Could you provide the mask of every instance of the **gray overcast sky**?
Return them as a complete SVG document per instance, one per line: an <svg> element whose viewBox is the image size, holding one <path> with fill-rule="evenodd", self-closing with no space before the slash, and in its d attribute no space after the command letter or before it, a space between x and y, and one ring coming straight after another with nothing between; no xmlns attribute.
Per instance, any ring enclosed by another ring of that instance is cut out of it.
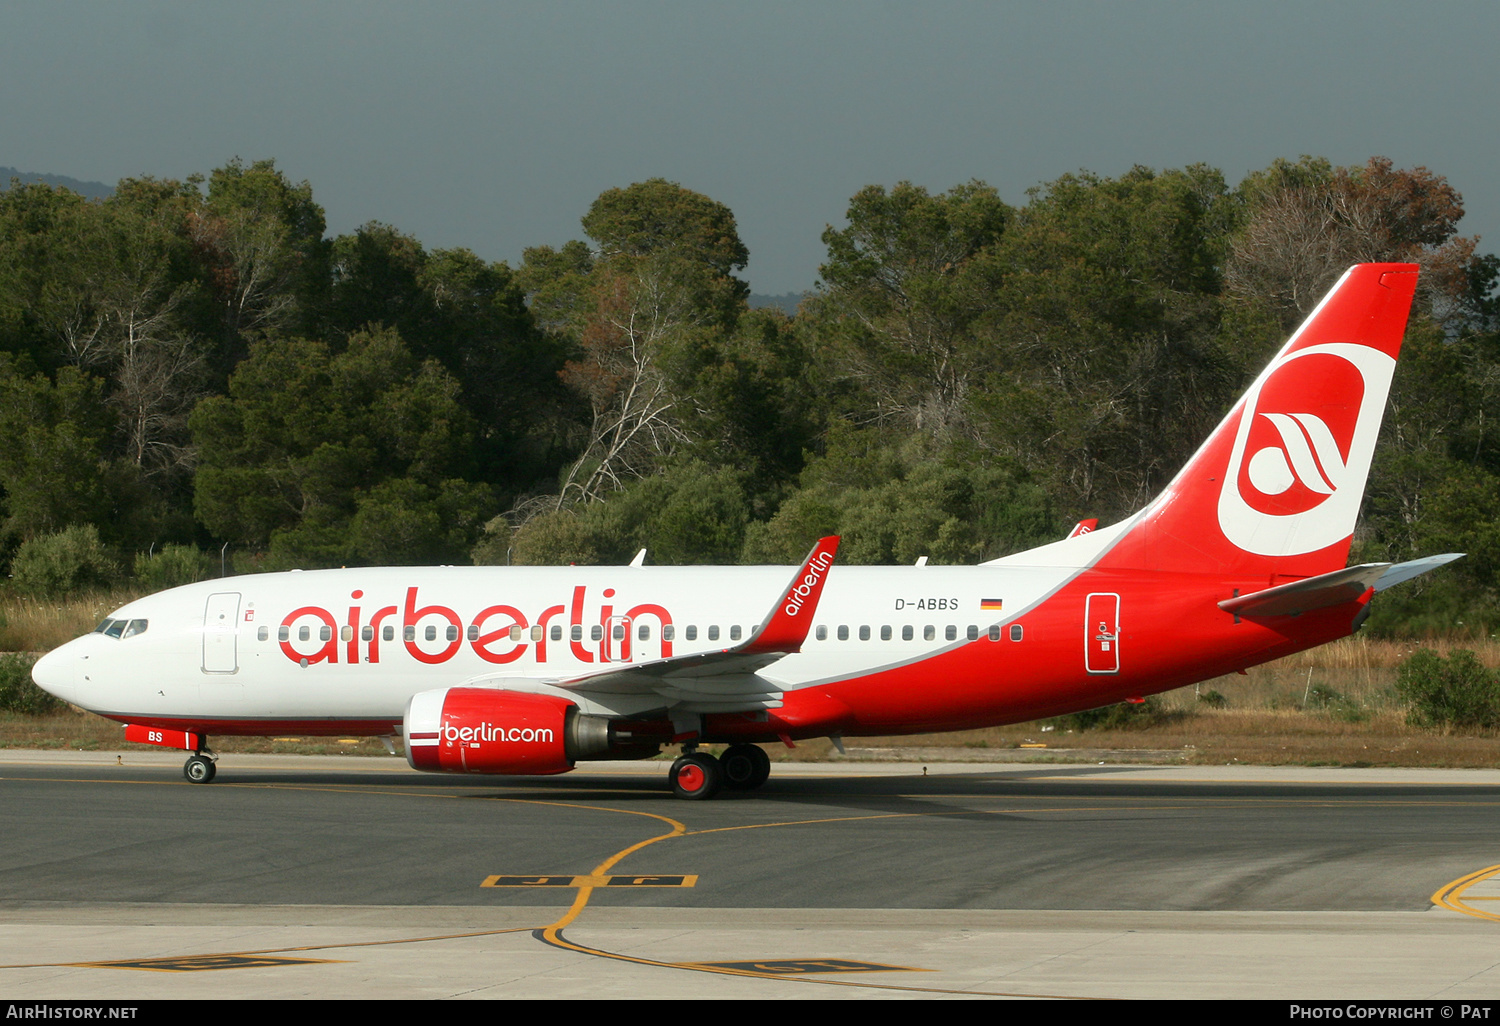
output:
<svg viewBox="0 0 1500 1026"><path fill-rule="evenodd" d="M752 256L746 275L757 292L802 291L815 283L825 223L840 223L849 197L863 185L908 179L937 192L978 177L1018 204L1029 187L1082 167L1112 177L1138 163L1160 168L1202 162L1221 168L1232 182L1277 158L1312 153L1348 165L1378 154L1445 175L1467 200L1463 234L1484 233L1483 251L1500 250L1500 190L1494 113L1500 92L1500 5L1492 2L1229 3L689 2L594 2L388 3L0 2L0 165L112 183L123 176L179 177L212 170L232 157L273 158L294 180L309 179L335 234L373 219L391 223L433 248L465 246L488 258L519 262L523 247L581 237L578 220L600 191L657 175L677 181L730 206Z"/></svg>

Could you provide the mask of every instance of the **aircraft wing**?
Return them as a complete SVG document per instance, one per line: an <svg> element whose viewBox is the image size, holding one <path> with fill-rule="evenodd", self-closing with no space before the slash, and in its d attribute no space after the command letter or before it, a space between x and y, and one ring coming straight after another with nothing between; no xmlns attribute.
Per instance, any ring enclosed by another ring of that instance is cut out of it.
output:
<svg viewBox="0 0 1500 1026"><path fill-rule="evenodd" d="M746 711L780 706L781 687L757 675L759 670L800 649L806 638L840 541L837 536L820 538L766 617L742 644L720 650L670 657L637 664L614 664L564 678L548 679L546 683L569 690L610 694L657 693L669 705L686 712Z"/></svg>

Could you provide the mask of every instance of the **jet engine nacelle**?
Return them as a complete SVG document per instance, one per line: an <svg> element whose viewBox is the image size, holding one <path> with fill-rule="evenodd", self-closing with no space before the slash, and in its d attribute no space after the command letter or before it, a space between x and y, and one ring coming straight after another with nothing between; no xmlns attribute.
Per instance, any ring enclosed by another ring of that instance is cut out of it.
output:
<svg viewBox="0 0 1500 1026"><path fill-rule="evenodd" d="M419 693L410 700L402 725L407 760L414 769L430 771L531 775L559 774L571 770L579 758L597 757L610 749L609 720L581 714L575 704L558 696L472 687L455 687Z"/></svg>

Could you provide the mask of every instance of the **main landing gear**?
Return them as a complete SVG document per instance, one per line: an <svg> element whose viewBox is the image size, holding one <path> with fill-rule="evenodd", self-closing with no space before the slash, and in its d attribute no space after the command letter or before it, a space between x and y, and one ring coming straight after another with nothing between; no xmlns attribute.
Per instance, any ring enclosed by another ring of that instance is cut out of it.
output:
<svg viewBox="0 0 1500 1026"><path fill-rule="evenodd" d="M216 774L216 761L212 753L205 749L195 753L187 759L183 770L185 778L190 782L207 784L212 781Z"/></svg>
<svg viewBox="0 0 1500 1026"><path fill-rule="evenodd" d="M724 786L732 790L750 790L760 787L769 777L771 765L769 758L761 747L749 744L737 744L730 747L717 759L709 754L690 749L674 762L669 772L669 781L676 797L692 800L705 800L711 798Z"/></svg>

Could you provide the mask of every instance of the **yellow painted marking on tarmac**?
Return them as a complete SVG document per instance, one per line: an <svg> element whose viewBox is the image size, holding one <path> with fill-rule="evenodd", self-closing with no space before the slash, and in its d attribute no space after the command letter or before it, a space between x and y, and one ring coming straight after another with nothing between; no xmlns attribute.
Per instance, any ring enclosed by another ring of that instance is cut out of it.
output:
<svg viewBox="0 0 1500 1026"><path fill-rule="evenodd" d="M764 969L739 968L743 963L669 962L626 955L588 947L563 938L559 931L543 931L547 941L560 948L607 959L657 967L753 978L785 980L793 982L887 991L968 996L1068 999L1084 999L1074 995L1051 994L1031 992L994 992L962 989L893 984L882 984L817 978L803 974L792 974L772 968L785 963L780 960L760 960L768 967ZM891 967L911 971L929 971L911 967Z"/></svg>
<svg viewBox="0 0 1500 1026"><path fill-rule="evenodd" d="M501 929L361 942L345 942L281 947L233 952L221 952L178 957L183 959L194 958L237 958L266 955L274 955L280 953L346 949L421 943L485 937L514 933L534 933L534 927L513 927ZM125 963L48 963L10 964L0 965L0 969L37 968L64 966L118 966ZM340 962L345 960L307 960L308 961Z"/></svg>
<svg viewBox="0 0 1500 1026"><path fill-rule="evenodd" d="M573 803L545 802L516 799L506 799L532 804L588 809L595 811L619 813L648 817L670 825L671 829L665 833L649 838L627 847L596 866L589 875L596 877L608 875L610 870L621 861L630 855L660 841L685 835L687 829L684 823L663 815L635 810L608 809L599 807L578 805ZM594 890L594 886L584 886L579 888L573 904L561 918L541 931L544 938L554 936L562 929L575 920L586 906Z"/></svg>
<svg viewBox="0 0 1500 1026"><path fill-rule="evenodd" d="M216 955L198 955L115 961L68 963L71 967L124 969L157 972L193 972L325 964L341 964L344 960L256 956L247 954L220 954Z"/></svg>
<svg viewBox="0 0 1500 1026"><path fill-rule="evenodd" d="M767 973L783 976L811 974L855 972L892 972L897 971L928 972L933 971L924 968L835 958L815 959L769 959L754 961L682 963L697 968L721 968L744 969L760 973Z"/></svg>
<svg viewBox="0 0 1500 1026"><path fill-rule="evenodd" d="M608 876L554 876L494 875L486 878L479 886L488 888L569 887L612 887L616 889L626 887L695 887L698 879L697 875L651 874L640 874L633 876L622 875Z"/></svg>
<svg viewBox="0 0 1500 1026"><path fill-rule="evenodd" d="M888 813L755 824L690 831L681 822L654 813L534 799L465 792L417 791L407 787L342 786L220 782L219 787L240 787L416 797L473 798L646 816L672 825L670 830L627 847L600 864L589 876L602 877L624 858L652 844L675 837L778 826L794 826L878 819L972 814L977 811L999 814L1096 811L1162 811L1240 806L1378 807L1398 806L1431 807L1496 805L1500 802L1475 802L1386 799L1375 800L1299 799L1219 796L1199 801L1179 796L1160 800L1144 799L1145 804L1121 805L1099 796L1048 796L1047 802L1065 803L1071 799L1105 804L1086 806L1062 804L1055 808L1022 807L993 810L966 809L941 812ZM993 992L821 979L775 971L785 960L761 960L748 965L765 964L766 972L731 967L748 963L665 962L595 949L566 939L560 932L583 912L597 883L579 887L573 906L558 921L537 931L519 928L383 941L264 949L264 953L414 943L523 932L539 934L544 941L559 948L630 963L695 971L890 991L981 996L1069 998L1074 996L1016 992ZM1433 896L1434 904L1499 922L1500 917L1460 906L1456 900L1469 885L1500 871L1498 865L1452 882ZM66 782L146 784L176 786L200 786L181 781L125 781L102 778L84 778ZM927 795L896 795L887 797L931 800L942 798L970 801L988 796L965 793ZM1063 780L1076 783L1076 778L1048 775L1020 778L1024 780ZM1130 796L1126 800L1141 804L1142 796ZM1251 783L1288 783L1283 781L1255 781ZM1010 795L1011 802L1021 796ZM249 955L263 952L235 953Z"/></svg>
<svg viewBox="0 0 1500 1026"><path fill-rule="evenodd" d="M1431 900L1434 905L1478 918L1500 922L1500 916L1467 906L1469 901L1480 900L1500 900L1500 898L1476 896L1469 898L1465 898L1465 892L1474 885L1491 879L1500 873L1500 865L1495 865L1474 872L1446 884L1432 895Z"/></svg>
<svg viewBox="0 0 1500 1026"><path fill-rule="evenodd" d="M784 979L835 986L922 993L986 996L1064 998L1068 995L981 992L950 988L931 988L811 978L803 975L789 976L784 972L738 968L731 965L696 962L667 962L611 952L576 943L564 937L561 932L582 913L593 893L594 886L582 886L568 912L553 924L536 931L544 942L562 949L628 963L709 973L767 979ZM634 810L610 809L566 803L507 798L502 800L528 804L540 804L646 816L673 825L671 830L629 846L607 859L594 869L590 876L601 877L628 856L658 842L690 834L684 823L662 815ZM773 964L778 960L766 960Z"/></svg>

